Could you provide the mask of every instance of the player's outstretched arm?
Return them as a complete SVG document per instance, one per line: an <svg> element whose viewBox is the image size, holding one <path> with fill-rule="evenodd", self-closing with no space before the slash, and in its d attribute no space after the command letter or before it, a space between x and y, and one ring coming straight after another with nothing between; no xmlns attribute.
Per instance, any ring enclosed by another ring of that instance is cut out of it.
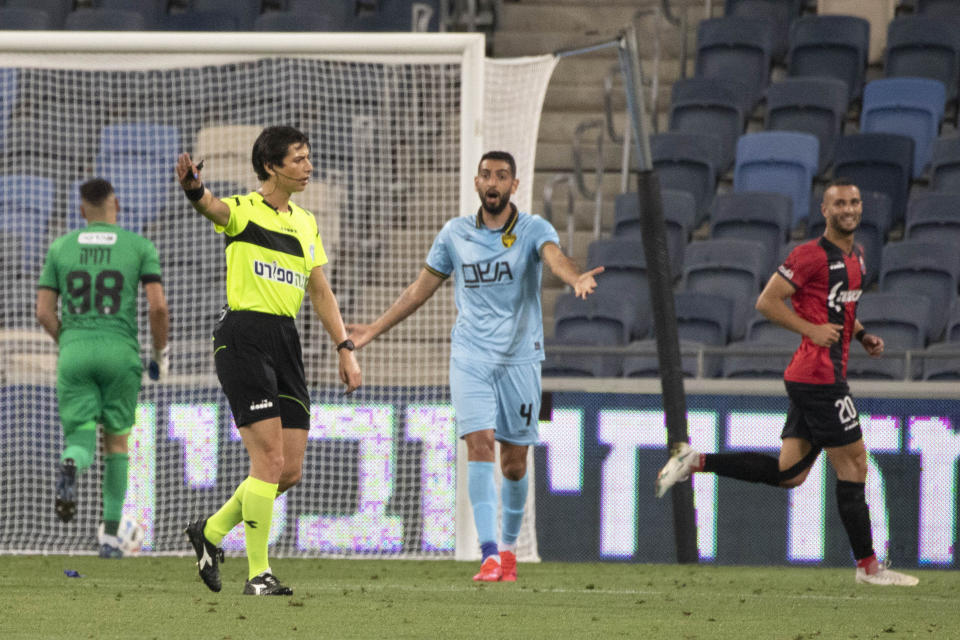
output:
<svg viewBox="0 0 960 640"><path fill-rule="evenodd" d="M47 333L53 338L54 342L58 343L61 324L59 318L57 311L58 292L52 289L44 288L38 288L36 302L36 317L38 321Z"/></svg>
<svg viewBox="0 0 960 640"><path fill-rule="evenodd" d="M307 286L313 306L325 329L335 344L342 344L348 337L337 300L321 267L317 266L312 269ZM341 381L347 386L346 393L350 393L363 384L361 370L352 349L342 347L338 352L339 362L338 369Z"/></svg>
<svg viewBox="0 0 960 640"><path fill-rule="evenodd" d="M147 282L144 287L148 305L148 316L152 340L152 355L148 373L149 377L155 381L166 377L169 371L169 360L170 356L168 340L169 334L169 312L162 284L158 282Z"/></svg>
<svg viewBox="0 0 960 640"><path fill-rule="evenodd" d="M179 156L175 169L177 178L188 199L196 210L217 225L226 226L229 221L230 215L229 207L203 186L200 176L200 167L194 163L188 153L183 153Z"/></svg>
<svg viewBox="0 0 960 640"><path fill-rule="evenodd" d="M416 280L408 286L389 308L371 324L347 324L349 335L358 350L412 314L430 298L445 280L426 269L422 269Z"/></svg>
<svg viewBox="0 0 960 640"><path fill-rule="evenodd" d="M755 307L759 311L767 318L779 325L807 337L815 344L824 347L829 346L840 340L843 329L842 325L832 323L814 324L802 318L797 314L786 304L786 300L795 293L794 285L776 272L771 277L758 298Z"/></svg>
<svg viewBox="0 0 960 640"><path fill-rule="evenodd" d="M594 277L604 271L604 267L600 266L581 273L574 262L562 252L558 245L552 242L548 242L543 245L541 252L543 260L556 276L573 288L575 296L584 299L596 289L597 284Z"/></svg>

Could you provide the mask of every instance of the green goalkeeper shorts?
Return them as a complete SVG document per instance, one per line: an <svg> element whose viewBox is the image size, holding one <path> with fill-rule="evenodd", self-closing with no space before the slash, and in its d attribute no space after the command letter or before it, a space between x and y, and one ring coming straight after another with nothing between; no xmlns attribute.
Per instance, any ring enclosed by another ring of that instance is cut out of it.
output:
<svg viewBox="0 0 960 640"><path fill-rule="evenodd" d="M93 337L61 344L57 368L57 393L60 417L65 432L69 434L79 426L92 421L102 424L107 434L122 435L128 433L132 428L135 418L135 411L142 380L142 365L139 354L128 342L111 337L107 338Z"/></svg>

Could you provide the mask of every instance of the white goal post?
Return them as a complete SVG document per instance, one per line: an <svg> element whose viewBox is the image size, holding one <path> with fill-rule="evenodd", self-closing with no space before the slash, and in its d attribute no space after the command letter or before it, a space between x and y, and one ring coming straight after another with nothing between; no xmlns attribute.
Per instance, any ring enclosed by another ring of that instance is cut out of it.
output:
<svg viewBox="0 0 960 640"><path fill-rule="evenodd" d="M448 218L477 210L472 178L482 151L500 147L516 154L522 183L517 206L530 210L539 111L555 61L552 56L510 61L486 61L481 34L55 32L6 32L0 42L0 170L4 196L0 209L0 283L0 420L5 431L0 450L0 552L92 553L100 514L100 459L80 478L78 518L65 526L53 515L53 473L63 441L55 399L56 347L38 328L32 312L37 273L50 240L79 225L76 187L96 174L112 180L121 204L120 222L150 238L158 246L171 313L172 371L164 384L144 383L131 440L130 477L125 513L144 525L147 551L184 554L183 523L218 508L246 473L246 458L208 356L209 329L224 298L222 237L190 209L174 181L172 157L185 150L205 160L204 179L219 197L256 187L249 159L252 138L264 125L294 124L310 135L316 177L297 201L316 215L330 260L327 270L347 322L368 322L386 308L419 271L434 235ZM447 382L450 331L455 315L451 286L445 286L426 306L360 353L365 387L351 398L342 397L328 338L306 303L298 319L312 401L310 440L301 484L276 502L271 553L281 556L475 557L476 541L465 490L466 460L457 457ZM527 560L538 560L532 487L519 555ZM223 541L228 552L242 549L242 527ZM141 317L141 345L149 344L146 320Z"/></svg>

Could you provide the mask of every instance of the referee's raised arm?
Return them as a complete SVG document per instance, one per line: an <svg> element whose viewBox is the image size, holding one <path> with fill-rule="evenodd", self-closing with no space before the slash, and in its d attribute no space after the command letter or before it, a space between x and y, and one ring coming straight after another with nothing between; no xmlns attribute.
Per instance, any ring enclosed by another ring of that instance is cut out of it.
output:
<svg viewBox="0 0 960 640"><path fill-rule="evenodd" d="M220 226L226 226L230 217L230 209L209 191L204 186L200 177L200 167L194 164L189 154L185 152L178 157L176 168L177 178L187 198L195 209L211 221Z"/></svg>

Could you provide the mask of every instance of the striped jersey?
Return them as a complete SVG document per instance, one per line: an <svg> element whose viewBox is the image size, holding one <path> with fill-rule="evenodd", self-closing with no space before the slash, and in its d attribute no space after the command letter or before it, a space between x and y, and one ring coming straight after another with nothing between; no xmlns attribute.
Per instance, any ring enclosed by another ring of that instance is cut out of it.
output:
<svg viewBox="0 0 960 640"><path fill-rule="evenodd" d="M494 231L484 225L479 210L476 216L455 218L447 222L436 237L426 259L425 269L442 278L454 277L457 318L451 333L451 353L452 357L498 364L516 364L541 361L544 357L541 297L542 261L540 251L546 242L559 243L557 232L551 224L542 217L519 212L511 203L512 213L503 228Z"/></svg>
<svg viewBox="0 0 960 640"><path fill-rule="evenodd" d="M313 268L327 263L316 221L311 213L289 201L289 212L279 211L266 202L260 193L252 192L245 195L236 195L220 199L230 208L230 218L225 226L214 225L217 232L225 234L227 271L226 282L228 306L233 310L248 310L295 318L300 308L308 279Z"/></svg>
<svg viewBox="0 0 960 640"><path fill-rule="evenodd" d="M833 323L843 326L841 340L828 347L820 347L804 336L784 374L785 381L815 384L833 384L845 382L850 345L856 318L857 305L862 293L861 284L865 270L862 248L858 245L848 254L824 237L797 246L778 269L778 273L796 288L792 298L793 309L801 317L814 324Z"/></svg>

